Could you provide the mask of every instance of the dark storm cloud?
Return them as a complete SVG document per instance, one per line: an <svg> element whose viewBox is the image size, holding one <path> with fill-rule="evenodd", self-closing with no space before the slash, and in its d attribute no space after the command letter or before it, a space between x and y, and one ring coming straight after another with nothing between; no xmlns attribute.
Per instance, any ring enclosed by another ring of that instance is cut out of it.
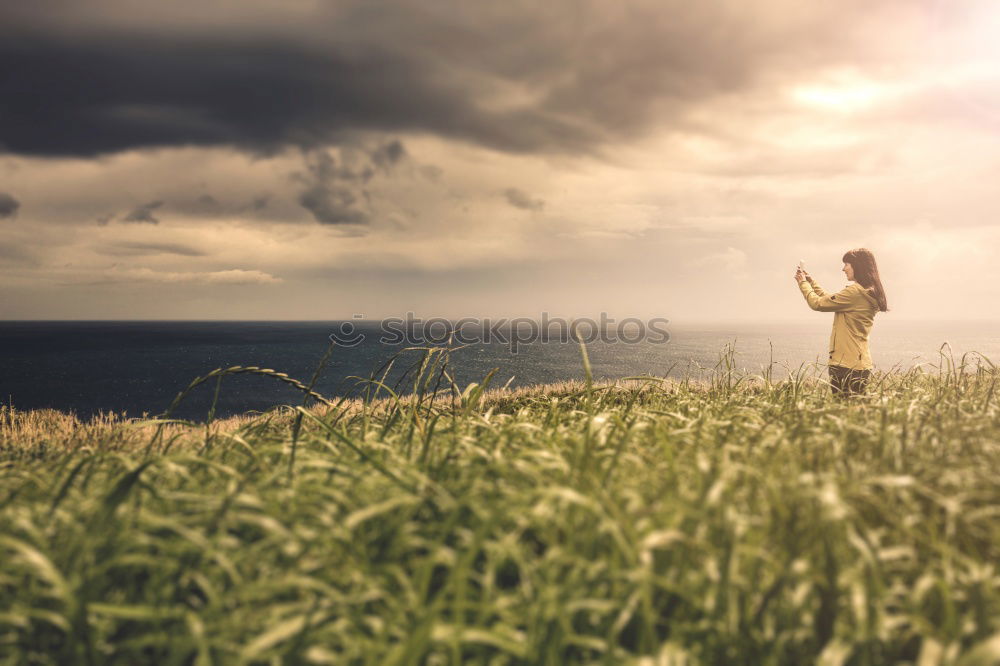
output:
<svg viewBox="0 0 1000 666"><path fill-rule="evenodd" d="M406 154L404 145L398 140L393 140L381 146L372 152L371 157L373 163L378 167L387 170L399 162Z"/></svg>
<svg viewBox="0 0 1000 666"><path fill-rule="evenodd" d="M331 225L350 224L369 224L370 216L366 209L371 197L365 187L379 171L388 172L407 155L404 144L397 139L385 143L367 151L353 149L339 159L328 150L307 151L304 155L306 172L295 174L294 179L305 186L298 196L298 203L310 212L318 222Z"/></svg>
<svg viewBox="0 0 1000 666"><path fill-rule="evenodd" d="M379 46L364 54L320 53L285 44L216 40L179 42L154 38L149 41L117 40L109 42L0 41L0 59L9 65L0 70L0 89L5 90L5 122L0 125L0 147L15 154L55 156L91 156L134 148L188 145L230 145L267 155L290 145L308 148L341 141L357 130L427 130L514 151L527 151L546 146L586 145L592 134L530 110L498 114L480 112L458 84L435 81L435 74L401 55L381 52Z"/></svg>
<svg viewBox="0 0 1000 666"><path fill-rule="evenodd" d="M180 244L171 243L123 242L118 242L97 248L98 253L117 256L128 256L164 254L183 256L206 256L207 253L192 247Z"/></svg>
<svg viewBox="0 0 1000 666"><path fill-rule="evenodd" d="M370 221L368 215L355 207L358 202L357 197L349 188L333 184L315 184L301 193L298 200L300 205L309 210L317 221L323 224L366 224Z"/></svg>
<svg viewBox="0 0 1000 666"><path fill-rule="evenodd" d="M300 193L298 199L299 204L310 212L319 223L332 225L347 224L367 224L370 218L366 212L358 208L364 195L364 190L359 188L358 182L365 183L373 176L373 169L369 164L358 170L339 163L335 157L326 151L318 151L306 156L307 173L295 175L297 180L306 186Z"/></svg>
<svg viewBox="0 0 1000 666"><path fill-rule="evenodd" d="M126 214L121 220L125 222L159 224L159 219L154 216L154 211L163 205L163 201L158 200L139 205Z"/></svg>
<svg viewBox="0 0 1000 666"><path fill-rule="evenodd" d="M519 209L535 211L541 211L544 207L545 203L543 199L532 197L520 189L514 188L509 188L504 191L504 195L509 204Z"/></svg>
<svg viewBox="0 0 1000 666"><path fill-rule="evenodd" d="M4 192L0 192L0 219L14 217L20 207L20 202L11 195Z"/></svg>
<svg viewBox="0 0 1000 666"><path fill-rule="evenodd" d="M359 0L323 3L250 1L234 6L221 0L157 3L94 0L84 3L53 0L40 3L5 3L0 12L0 89L4 97L0 147L19 154L85 156L154 146L225 145L264 153L290 146L313 148L347 139L359 130L424 131L513 152L589 152L608 142L635 137L649 129L681 122L686 110L720 93L752 89L759 71L790 75L805 68L866 58L866 49L854 48L861 9L875 10L904 0L846 0L830 8L781 0L760 7L753 3L691 3L686 0L616 3L597 1L467 3L451 0L410 3L399 0Z"/></svg>

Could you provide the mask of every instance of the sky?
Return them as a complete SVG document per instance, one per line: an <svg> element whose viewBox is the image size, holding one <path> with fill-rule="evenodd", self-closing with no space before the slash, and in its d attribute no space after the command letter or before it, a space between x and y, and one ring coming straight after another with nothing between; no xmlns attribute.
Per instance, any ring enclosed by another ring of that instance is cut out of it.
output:
<svg viewBox="0 0 1000 666"><path fill-rule="evenodd" d="M850 248L867 247L876 255L890 310L878 316L900 319L1000 319L1000 194L1000 4L983 0L846 0L809 4L797 0L464 2L457 0L210 0L137 3L131 0L41 0L0 6L0 319L312 319L428 317L661 317L676 322L804 319L812 316L793 279L799 260L828 291L845 286L841 257Z"/></svg>

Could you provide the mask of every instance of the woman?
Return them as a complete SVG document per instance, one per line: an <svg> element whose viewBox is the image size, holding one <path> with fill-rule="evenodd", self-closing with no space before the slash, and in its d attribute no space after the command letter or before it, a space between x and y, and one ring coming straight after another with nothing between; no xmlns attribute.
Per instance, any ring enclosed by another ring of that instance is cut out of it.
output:
<svg viewBox="0 0 1000 666"><path fill-rule="evenodd" d="M801 267L796 271L795 278L810 308L818 311L835 313L830 341L829 372L833 394L839 397L862 394L866 391L873 366L868 345L868 339L876 312L888 312L886 296L880 278L874 256L867 248L849 250L843 257L843 272L851 283L838 293L829 296Z"/></svg>

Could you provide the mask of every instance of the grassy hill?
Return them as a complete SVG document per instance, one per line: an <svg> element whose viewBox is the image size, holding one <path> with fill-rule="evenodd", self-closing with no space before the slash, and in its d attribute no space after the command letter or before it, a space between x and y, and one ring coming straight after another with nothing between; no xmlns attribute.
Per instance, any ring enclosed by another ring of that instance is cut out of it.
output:
<svg viewBox="0 0 1000 666"><path fill-rule="evenodd" d="M190 423L164 418L126 421L110 415L87 421L53 411L0 412L0 664L80 664L451 664L618 663L645 664L1000 664L1000 371L985 359L875 375L869 397L836 401L819 375L799 372L782 381L738 372L725 356L708 382L632 379L604 385L585 381L510 391L455 386L447 370L447 351L427 350L404 397L370 377L369 396L229 419ZM271 370L231 369L272 378Z"/></svg>

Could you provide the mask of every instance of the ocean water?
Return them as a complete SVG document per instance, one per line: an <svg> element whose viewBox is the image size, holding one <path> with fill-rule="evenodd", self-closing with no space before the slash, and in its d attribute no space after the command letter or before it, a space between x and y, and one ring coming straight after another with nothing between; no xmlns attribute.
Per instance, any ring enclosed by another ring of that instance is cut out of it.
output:
<svg viewBox="0 0 1000 666"><path fill-rule="evenodd" d="M49 322L0 321L0 400L21 409L54 408L86 416L102 412L117 412L132 416L160 414L191 380L216 368L237 365L267 367L307 383L329 343L330 334L341 330L342 322ZM792 323L666 324L667 342L592 342L587 346L594 376L601 380L639 375L703 377L713 369L727 343L734 346L737 368L760 374L770 365L775 378L802 367L823 374L831 322L829 315ZM1000 322L901 322L885 317L877 320L869 342L877 369L909 368L919 364L938 365L943 343L957 361L963 353L976 351L1000 364ZM522 386L584 377L579 344L552 340L521 345L515 354L502 340L469 345L452 353L451 368L460 387L483 379L492 368L498 368L490 386ZM334 398L364 389L353 376L367 377L406 345L381 343L382 331L378 322L351 322L366 339L352 348L336 348L315 390ZM270 377L228 376L222 382L216 413L222 416L270 408L279 404L301 404L301 394ZM204 418L211 404L215 387L214 380L194 390L174 414L186 418ZM402 352L389 376L390 385L399 380L405 369L419 360L419 351ZM398 388L407 391L406 380Z"/></svg>

